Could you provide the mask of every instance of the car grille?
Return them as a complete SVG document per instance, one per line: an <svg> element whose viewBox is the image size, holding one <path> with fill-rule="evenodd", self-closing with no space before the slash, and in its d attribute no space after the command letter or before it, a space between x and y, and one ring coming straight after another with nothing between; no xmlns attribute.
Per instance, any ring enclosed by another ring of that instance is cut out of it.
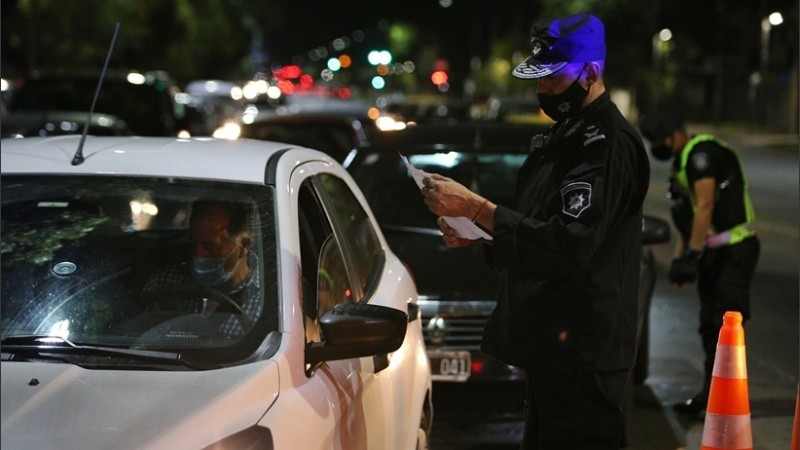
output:
<svg viewBox="0 0 800 450"><path fill-rule="evenodd" d="M495 305L495 301L446 301L420 300L419 304L423 321L425 342L427 347L454 348L468 350L479 350L484 327L489 316Z"/></svg>

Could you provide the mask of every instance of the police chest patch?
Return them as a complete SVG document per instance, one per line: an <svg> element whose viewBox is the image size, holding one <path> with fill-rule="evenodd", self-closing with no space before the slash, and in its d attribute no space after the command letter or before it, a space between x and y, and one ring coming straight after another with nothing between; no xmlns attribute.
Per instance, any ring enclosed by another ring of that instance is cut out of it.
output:
<svg viewBox="0 0 800 450"><path fill-rule="evenodd" d="M591 184L584 182L573 182L561 189L562 205L562 212L572 217L576 218L591 205L591 198L592 188Z"/></svg>

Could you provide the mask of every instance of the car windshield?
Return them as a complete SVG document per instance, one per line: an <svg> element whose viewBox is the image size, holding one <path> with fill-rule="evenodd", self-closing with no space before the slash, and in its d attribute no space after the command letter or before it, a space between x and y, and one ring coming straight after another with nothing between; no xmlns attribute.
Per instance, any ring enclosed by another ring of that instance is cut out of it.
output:
<svg viewBox="0 0 800 450"><path fill-rule="evenodd" d="M436 228L436 218L427 208L423 201L419 190L407 170L398 153L392 151L368 153L348 169L363 191L382 227L395 226L430 228ZM426 172L437 173L455 180L496 203L511 207L517 172L527 157L527 153L493 153L489 151L481 152L452 150L447 152L426 152L414 153L402 152L413 166Z"/></svg>
<svg viewBox="0 0 800 450"><path fill-rule="evenodd" d="M136 349L143 355L171 354L201 366L231 364L250 356L277 327L277 294L273 191L225 183L142 177L8 175L2 177L2 301L0 313L4 360L13 345L35 347L36 342L25 337L53 338L63 343L66 354L98 359L82 360L82 364L120 365L138 363ZM248 219L242 229L249 233L248 248L239 253L246 269L240 283L202 283L194 257L199 241L189 227L191 216L201 202L229 205ZM127 350L126 357L114 358L114 350ZM95 352L81 352L85 348L94 348ZM98 353L98 347L109 351Z"/></svg>

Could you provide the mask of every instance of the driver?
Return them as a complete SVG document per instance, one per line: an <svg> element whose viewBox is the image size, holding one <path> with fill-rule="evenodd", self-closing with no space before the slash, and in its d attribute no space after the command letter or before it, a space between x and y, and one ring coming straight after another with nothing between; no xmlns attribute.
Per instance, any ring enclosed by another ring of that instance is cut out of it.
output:
<svg viewBox="0 0 800 450"><path fill-rule="evenodd" d="M227 337L242 336L245 331L244 324L251 325L261 314L263 307L260 297L259 281L255 256L250 250L252 240L250 232L251 214L248 206L240 203L209 201L197 201L193 203L189 224L190 237L193 243L191 263L185 262L180 264L165 266L147 281L143 288L144 295L153 294L170 287L185 286L189 292L193 287L211 291L208 299L199 294L196 299L184 299L181 305L185 310L207 314L215 311L234 312L220 325L220 332Z"/></svg>

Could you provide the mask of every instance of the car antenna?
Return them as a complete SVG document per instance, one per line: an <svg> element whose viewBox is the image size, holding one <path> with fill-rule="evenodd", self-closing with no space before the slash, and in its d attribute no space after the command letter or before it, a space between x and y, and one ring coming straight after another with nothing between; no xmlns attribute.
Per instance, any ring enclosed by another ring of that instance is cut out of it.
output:
<svg viewBox="0 0 800 450"><path fill-rule="evenodd" d="M91 122L91 118L98 98L108 65L120 27L120 23L117 21L115 28L107 55L100 76L96 90L87 118L77 150L72 160L72 165L74 166L82 164L85 159L83 155L83 147L88 131L89 126Z"/></svg>

